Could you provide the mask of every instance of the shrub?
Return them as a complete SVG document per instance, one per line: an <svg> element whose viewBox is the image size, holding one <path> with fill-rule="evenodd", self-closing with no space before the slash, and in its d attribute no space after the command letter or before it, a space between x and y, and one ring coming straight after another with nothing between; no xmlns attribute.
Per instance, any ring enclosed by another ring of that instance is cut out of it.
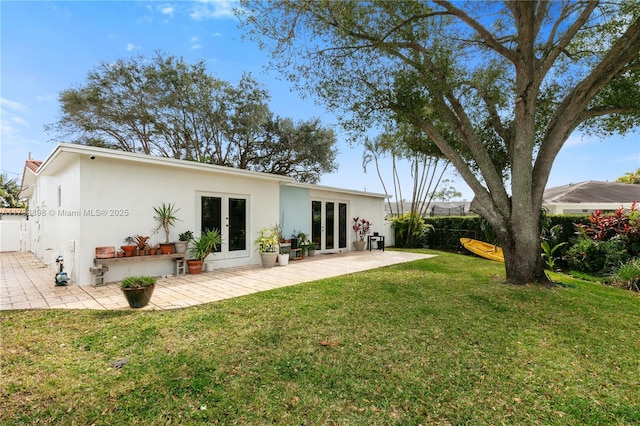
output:
<svg viewBox="0 0 640 426"><path fill-rule="evenodd" d="M620 286L630 290L640 291L640 259L636 258L631 260L628 262L621 265L613 275L612 280L612 284L615 286Z"/></svg>
<svg viewBox="0 0 640 426"><path fill-rule="evenodd" d="M393 227L395 231L395 245L398 247L422 247L426 245L428 233L435 228L431 225L426 223L421 219L417 213L408 213L391 219Z"/></svg>
<svg viewBox="0 0 640 426"><path fill-rule="evenodd" d="M619 238L614 238L608 241L604 241L594 240L583 236L577 239L574 245L567 251L566 258L569 268L594 275L601 276L605 275L613 271L621 264L625 263L630 257L626 248L626 242Z"/></svg>

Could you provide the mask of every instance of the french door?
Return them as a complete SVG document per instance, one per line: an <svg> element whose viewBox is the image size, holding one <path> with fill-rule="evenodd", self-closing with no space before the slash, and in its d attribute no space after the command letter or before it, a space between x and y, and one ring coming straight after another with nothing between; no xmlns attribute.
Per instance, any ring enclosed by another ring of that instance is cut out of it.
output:
<svg viewBox="0 0 640 426"><path fill-rule="evenodd" d="M226 259L244 257L249 257L249 243L247 239L247 229L248 203L247 196L239 196L223 194L208 194L199 196L200 228L200 232L213 229L219 229L221 233L223 243L216 251L216 259Z"/></svg>
<svg viewBox="0 0 640 426"><path fill-rule="evenodd" d="M311 241L315 243L317 250L324 251L338 251L347 247L347 204L329 200L311 200Z"/></svg>

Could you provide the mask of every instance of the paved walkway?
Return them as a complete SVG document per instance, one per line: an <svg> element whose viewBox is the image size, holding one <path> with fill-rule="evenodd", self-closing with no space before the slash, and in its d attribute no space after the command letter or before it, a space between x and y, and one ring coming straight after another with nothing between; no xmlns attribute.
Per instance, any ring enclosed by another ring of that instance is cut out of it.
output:
<svg viewBox="0 0 640 426"><path fill-rule="evenodd" d="M197 305L316 280L432 257L432 255L393 251L366 251L319 255L299 261L291 261L288 266L266 269L259 266L220 269L196 275L172 276L158 279L150 304L143 309L167 310ZM54 286L55 271L28 252L0 253L0 310L31 309L84 309L111 310L130 309L116 282L101 286L78 286L71 282L68 286Z"/></svg>

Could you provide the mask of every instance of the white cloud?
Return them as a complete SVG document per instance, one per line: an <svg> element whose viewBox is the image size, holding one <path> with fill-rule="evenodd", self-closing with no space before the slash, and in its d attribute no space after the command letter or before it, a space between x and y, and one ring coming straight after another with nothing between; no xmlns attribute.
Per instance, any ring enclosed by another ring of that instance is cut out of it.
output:
<svg viewBox="0 0 640 426"><path fill-rule="evenodd" d="M176 9L172 6L169 5L165 6L160 6L159 9L160 13L173 17L175 10Z"/></svg>
<svg viewBox="0 0 640 426"><path fill-rule="evenodd" d="M23 113L29 111L29 108L25 105L18 102L12 101L8 99L4 98L0 98L0 107L4 110L5 108L15 112L19 112Z"/></svg>
<svg viewBox="0 0 640 426"><path fill-rule="evenodd" d="M4 98L0 98L0 115L1 119L0 124L0 137L3 141L3 145L17 143L21 138L22 129L29 127L29 123L23 116L30 113L30 109L26 105Z"/></svg>
<svg viewBox="0 0 640 426"><path fill-rule="evenodd" d="M200 39L196 36L195 36L191 38L191 42L196 42Z"/></svg>
<svg viewBox="0 0 640 426"><path fill-rule="evenodd" d="M126 51L131 51L135 50L140 49L140 46L137 46L131 43L127 43L126 47Z"/></svg>
<svg viewBox="0 0 640 426"><path fill-rule="evenodd" d="M236 18L232 9L239 7L239 2L235 0L198 0L194 6L190 15L191 18L195 20L231 18Z"/></svg>
<svg viewBox="0 0 640 426"><path fill-rule="evenodd" d="M192 45L190 49L193 50L201 49L202 47L201 45L197 44L193 45Z"/></svg>

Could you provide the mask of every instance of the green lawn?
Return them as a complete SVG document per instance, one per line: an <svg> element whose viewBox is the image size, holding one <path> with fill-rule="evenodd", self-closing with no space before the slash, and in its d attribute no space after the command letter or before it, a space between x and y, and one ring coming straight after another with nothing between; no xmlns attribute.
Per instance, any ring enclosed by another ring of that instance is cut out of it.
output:
<svg viewBox="0 0 640 426"><path fill-rule="evenodd" d="M553 278L574 287L511 286L504 283L504 265L468 256L437 252L438 257L366 272L294 286L194 308L174 311L7 311L0 313L2 339L0 424L54 424L103 425L126 424L348 424L489 424L628 425L640 423L640 295L555 274ZM124 358L128 361L121 369L112 368L111 363Z"/></svg>

